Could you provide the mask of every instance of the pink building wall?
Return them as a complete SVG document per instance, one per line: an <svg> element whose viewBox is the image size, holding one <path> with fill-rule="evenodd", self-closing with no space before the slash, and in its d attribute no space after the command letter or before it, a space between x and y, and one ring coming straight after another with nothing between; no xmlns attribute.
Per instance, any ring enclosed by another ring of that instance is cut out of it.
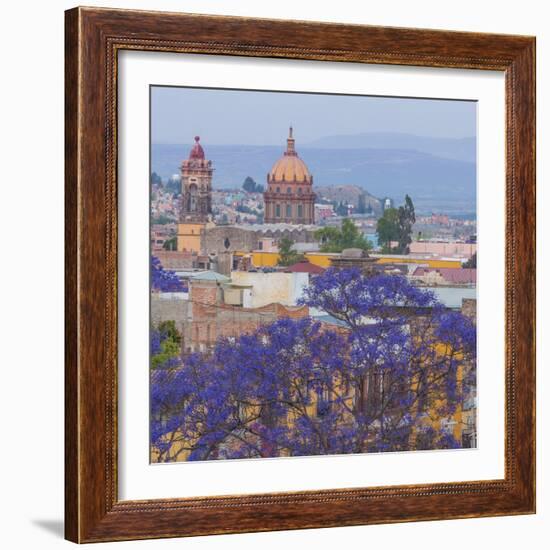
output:
<svg viewBox="0 0 550 550"><path fill-rule="evenodd" d="M441 242L423 242L412 242L410 245L410 254L431 254L445 256L450 256L471 257L476 252L477 244L454 242L449 243Z"/></svg>

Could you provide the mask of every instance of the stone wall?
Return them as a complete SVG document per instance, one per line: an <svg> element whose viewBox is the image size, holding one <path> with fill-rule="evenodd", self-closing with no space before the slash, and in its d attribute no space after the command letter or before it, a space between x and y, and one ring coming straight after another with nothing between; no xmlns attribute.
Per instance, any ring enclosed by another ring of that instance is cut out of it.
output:
<svg viewBox="0 0 550 550"><path fill-rule="evenodd" d="M190 313L189 308L189 301L180 297L175 298L174 293L165 294L161 293L153 293L151 297L151 321L153 326L157 326L160 322L172 320L176 322L176 327L181 334L183 334L184 328Z"/></svg>
<svg viewBox="0 0 550 550"><path fill-rule="evenodd" d="M153 253L160 261L164 269L169 270L185 270L193 268L193 256L191 252L170 251L160 250L155 250Z"/></svg>
<svg viewBox="0 0 550 550"><path fill-rule="evenodd" d="M253 308L229 305L223 302L223 289L214 282L191 282L190 305L190 316L188 321L184 324L182 334L182 350L184 354L196 351L205 351L213 346L219 338L237 338L244 334L253 332L263 325L271 323L280 318L286 317L295 318L303 318L310 314L308 306L294 307L287 307L278 303L273 303L257 308Z"/></svg>
<svg viewBox="0 0 550 550"><path fill-rule="evenodd" d="M226 251L230 252L243 251L248 252L259 249L261 240L268 238L278 240L284 237L288 237L294 242L315 242L314 234L315 228L298 225L294 226L287 224L267 224L262 226L253 226L249 228L234 226L219 226L206 228L203 239L202 250L208 254L218 254Z"/></svg>
<svg viewBox="0 0 550 550"><path fill-rule="evenodd" d="M477 299L465 298L462 301L461 312L475 323L477 314Z"/></svg>
<svg viewBox="0 0 550 550"><path fill-rule="evenodd" d="M255 231L251 231L233 226L219 226L206 229L204 238L203 249L207 254L218 254L224 252L247 251L253 250L258 248L259 239Z"/></svg>
<svg viewBox="0 0 550 550"><path fill-rule="evenodd" d="M458 243L460 242L442 243L425 241L416 241L411 243L409 247L411 254L430 254L444 256L457 256L466 258L470 258L476 251L478 245L471 243Z"/></svg>

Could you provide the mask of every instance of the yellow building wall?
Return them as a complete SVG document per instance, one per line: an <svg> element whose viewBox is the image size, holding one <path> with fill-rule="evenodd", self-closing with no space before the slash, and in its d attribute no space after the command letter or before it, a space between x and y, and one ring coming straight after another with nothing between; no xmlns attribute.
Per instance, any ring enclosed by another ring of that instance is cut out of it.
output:
<svg viewBox="0 0 550 550"><path fill-rule="evenodd" d="M380 264L403 263L410 263L422 265L427 265L431 268L462 268L461 260L428 259L410 258L404 256L398 257L392 256L390 257L383 257L377 258L377 263Z"/></svg>
<svg viewBox="0 0 550 550"><path fill-rule="evenodd" d="M278 253L274 252L263 252L260 251L252 253L252 264L256 267L272 267L276 266L278 262L280 257Z"/></svg>
<svg viewBox="0 0 550 550"><path fill-rule="evenodd" d="M431 268L462 268L461 260L428 259L410 258L406 256L397 257L393 256L387 257L381 257L377 258L376 263L380 264L403 263L410 263L429 266ZM235 255L240 256L251 255L252 263L255 267L273 267L277 266L280 256L277 252L254 251L250 253L242 252L236 252ZM339 255L332 253L311 252L304 254L309 262L323 268L327 268L331 266L331 259Z"/></svg>
<svg viewBox="0 0 550 550"><path fill-rule="evenodd" d="M202 223L178 223L177 248L178 251L189 251L197 253L197 254L201 252L201 235L205 228L206 224Z"/></svg>
<svg viewBox="0 0 550 550"><path fill-rule="evenodd" d="M306 256L309 262L320 267L325 268L330 267L331 263L331 258L335 256L335 254L327 253L306 253Z"/></svg>
<svg viewBox="0 0 550 550"><path fill-rule="evenodd" d="M281 256L276 252L253 251L249 253L243 252L235 252L234 256L250 256L254 267L276 267ZM330 267L330 261L334 254L312 253L306 253L305 255L309 262L315 265L325 268Z"/></svg>

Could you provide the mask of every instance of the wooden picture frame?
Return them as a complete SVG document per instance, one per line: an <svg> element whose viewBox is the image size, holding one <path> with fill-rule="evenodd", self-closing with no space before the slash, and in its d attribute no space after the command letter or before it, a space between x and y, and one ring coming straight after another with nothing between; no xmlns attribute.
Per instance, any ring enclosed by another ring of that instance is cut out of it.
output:
<svg viewBox="0 0 550 550"><path fill-rule="evenodd" d="M535 513L535 41L534 37L305 22L87 8L76 8L66 12L66 129L66 269L66 388L65 392L66 482L65 510L66 538L75 543L368 524ZM468 482L265 494L136 501L120 501L117 495L117 59L119 50L136 50L350 62L502 71L505 75L506 97L506 406L505 479Z"/></svg>

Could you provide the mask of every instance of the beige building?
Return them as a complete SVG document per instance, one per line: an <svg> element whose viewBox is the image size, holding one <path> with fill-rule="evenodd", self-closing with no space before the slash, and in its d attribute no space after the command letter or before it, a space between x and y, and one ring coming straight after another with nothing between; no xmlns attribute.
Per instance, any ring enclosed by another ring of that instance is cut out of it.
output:
<svg viewBox="0 0 550 550"><path fill-rule="evenodd" d="M270 273L243 271L231 271L231 280L232 284L242 287L249 287L251 291L246 297L243 306L250 308L259 308L272 303L278 303L287 306L295 306L298 300L303 294L308 285L309 277L309 273L296 273L276 272Z"/></svg>

